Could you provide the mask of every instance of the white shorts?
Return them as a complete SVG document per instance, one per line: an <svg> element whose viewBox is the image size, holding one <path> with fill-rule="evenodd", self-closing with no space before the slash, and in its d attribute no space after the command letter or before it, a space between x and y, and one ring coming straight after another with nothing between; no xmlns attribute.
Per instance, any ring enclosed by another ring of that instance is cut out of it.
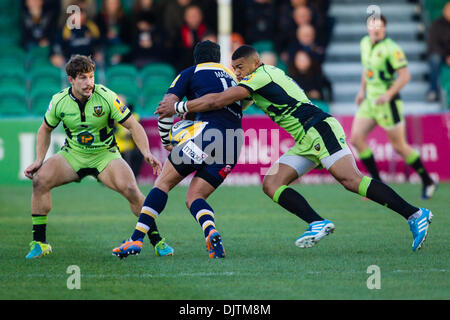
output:
<svg viewBox="0 0 450 320"><path fill-rule="evenodd" d="M287 155L285 154L279 158L277 162L287 165L293 168L297 172L299 177L300 177L316 167L318 164L302 156L298 155ZM347 155L353 154L348 146L323 159L322 158L321 163L327 170L337 161Z"/></svg>

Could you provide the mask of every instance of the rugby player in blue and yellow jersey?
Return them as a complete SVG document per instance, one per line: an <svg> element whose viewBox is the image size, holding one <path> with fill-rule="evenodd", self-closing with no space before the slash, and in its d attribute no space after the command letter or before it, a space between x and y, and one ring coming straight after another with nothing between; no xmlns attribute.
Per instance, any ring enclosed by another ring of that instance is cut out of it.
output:
<svg viewBox="0 0 450 320"><path fill-rule="evenodd" d="M156 111L163 118L180 111L193 112L201 112L217 110L226 105L251 97L257 107L261 108L273 121L286 130L295 139L295 145L271 167L263 182L263 190L272 200L308 223L310 227L294 242L301 248L310 247L334 230L334 224L318 215L301 195L288 185L312 169L324 167L348 190L357 193L393 210L403 216L408 222L414 238L412 248L414 252L423 244L432 216L430 210L417 208L407 202L388 186L381 182L362 175L356 167L354 158L346 143L345 133L337 120L312 104L298 85L281 70L273 66L263 64L254 48L244 45L235 50L232 56L232 65L239 82L238 86L230 88L221 93L209 94L194 100L173 104L168 101L162 101Z"/></svg>
<svg viewBox="0 0 450 320"><path fill-rule="evenodd" d="M154 173L159 173L162 167L160 162L151 154L146 134L142 126L137 122L128 109L120 100L115 93L102 85L94 84L94 73L95 65L89 56L74 55L66 65L66 70L71 86L54 95L45 114L43 122L37 133L36 152L36 159L24 172L27 177L33 181L32 202L31 206L33 227L33 240L30 245L30 251L25 258L36 258L49 254L52 250L50 244L46 240L47 217L52 205L50 190L56 187L68 183L82 180L86 175L93 175L106 186L122 194L129 202L132 211L137 217L144 201L144 195L140 192L133 174L129 166L121 157L114 138L113 129L114 121L118 122L129 130L145 161L153 167ZM60 123L64 126L66 137L65 144L59 152L44 161L50 142L51 133ZM155 246L155 251L164 250L168 247L158 233L155 225L150 239Z"/></svg>
<svg viewBox="0 0 450 320"><path fill-rule="evenodd" d="M239 102L232 101L220 109L196 114L194 123L190 129L189 139L182 139L175 148L167 147L171 152L154 187L150 192L145 200L143 212L130 239L121 246L113 249L113 253L121 258L141 252L142 240L149 227L165 208L169 191L190 174L195 172L186 196L186 204L193 216L202 228L210 258L225 258L225 253L221 236L215 225L214 211L206 200L220 185L235 166L239 157L243 137L241 128L242 108ZM182 71L175 79L164 97L164 101L169 101L172 105L185 97L193 99L212 93L224 92L229 87L237 86L237 81L232 71L220 64L220 45L207 40L197 44L194 50L195 65ZM159 119L160 132L163 144L168 145L167 137L174 118Z"/></svg>

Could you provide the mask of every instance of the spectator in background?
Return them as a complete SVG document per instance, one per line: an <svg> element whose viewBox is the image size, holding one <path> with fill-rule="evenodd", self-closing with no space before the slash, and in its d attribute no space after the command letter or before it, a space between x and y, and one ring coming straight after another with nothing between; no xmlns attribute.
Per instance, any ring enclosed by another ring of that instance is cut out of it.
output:
<svg viewBox="0 0 450 320"><path fill-rule="evenodd" d="M233 52L238 48L244 44L245 44L244 37L243 39L242 35L236 32L233 32L231 35L231 52Z"/></svg>
<svg viewBox="0 0 450 320"><path fill-rule="evenodd" d="M450 66L450 2L447 2L443 9L443 16L433 22L430 28L428 38L428 59L430 70L430 88L427 97L427 101L437 101L440 99L439 92L439 77L441 65L444 63Z"/></svg>
<svg viewBox="0 0 450 320"><path fill-rule="evenodd" d="M205 34L207 34L207 29L206 25L203 20L203 15L202 11L200 7L196 5L191 5L186 8L184 15L184 23L181 27L179 32L177 44L181 46L178 51L181 55L178 60L179 62L177 66L179 70L185 69L185 68L194 64L193 57L193 49L197 43L201 41Z"/></svg>
<svg viewBox="0 0 450 320"><path fill-rule="evenodd" d="M72 3L79 6L81 10L68 18L80 22L80 28L71 28L67 23L63 25L57 33L54 41L51 46L51 55L50 59L53 65L57 67L63 67L65 63L69 60L72 55L78 54L88 56L93 56L96 63L101 65L104 60L103 53L101 49L100 31L97 25L92 20L88 20L85 6L86 2L81 0Z"/></svg>
<svg viewBox="0 0 450 320"><path fill-rule="evenodd" d="M274 41L275 38L277 15L275 14L276 8L273 0L247 0L246 13L246 19L249 23L246 24L246 28L245 32L244 37L247 43L254 43L260 41L266 41L264 40Z"/></svg>
<svg viewBox="0 0 450 320"><path fill-rule="evenodd" d="M28 50L36 46L47 47L50 45L51 39L57 27L55 23L56 17L55 12L44 6L44 0L26 0L23 12L22 13L21 25L22 37L22 44L25 49Z"/></svg>
<svg viewBox="0 0 450 320"><path fill-rule="evenodd" d="M131 22L131 31L132 49L128 58L136 67L141 68L147 64L153 62L168 62L169 57L168 50L168 38L163 28L157 24L157 13L152 0L137 0L133 8L133 12Z"/></svg>
<svg viewBox="0 0 450 320"><path fill-rule="evenodd" d="M331 99L331 85L327 78L323 74L320 64L314 61L307 52L301 50L296 52L295 56L289 67L289 74L300 86L305 92L309 99L323 100L330 101Z"/></svg>
<svg viewBox="0 0 450 320"><path fill-rule="evenodd" d="M116 140L117 145L123 158L128 164L132 170L135 177L137 178L140 172L142 165L143 157L136 145L129 130L122 126L115 123L114 131L114 135ZM126 97L122 95L118 95L124 106L125 104L139 123L139 116L133 109L135 108L131 105L127 104Z"/></svg>
<svg viewBox="0 0 450 320"><path fill-rule="evenodd" d="M315 37L315 32L314 28L310 25L305 25L298 28L296 33L297 41L289 46L287 51L288 57L287 64L291 64L297 51L302 50L308 52L312 59L321 64L324 61L325 55L324 49L316 44Z"/></svg>
<svg viewBox="0 0 450 320"><path fill-rule="evenodd" d="M265 52L261 52L260 56L261 62L267 65L277 66L278 61L277 56L274 52L268 51L263 51Z"/></svg>
<svg viewBox="0 0 450 320"><path fill-rule="evenodd" d="M125 44L129 42L129 23L128 18L124 12L121 0L103 0L101 11L97 15L95 21L99 28L104 47L108 49L114 46ZM115 64L120 62L122 58L119 54L117 54L109 58L111 59L110 63Z"/></svg>
<svg viewBox="0 0 450 320"><path fill-rule="evenodd" d="M266 40L274 41L275 37L277 16L275 15L276 9L274 1L270 0L247 0L246 16L245 19L250 22L248 24L247 22L244 36L246 43L253 43Z"/></svg>
<svg viewBox="0 0 450 320"><path fill-rule="evenodd" d="M313 22L313 14L310 8L306 6L307 0L290 0L290 3L283 6L282 5L280 10L279 27L279 34L277 35L276 42L278 52L282 53L291 44L297 42L296 36L296 32L298 28L304 25L311 25Z"/></svg>
<svg viewBox="0 0 450 320"><path fill-rule="evenodd" d="M182 26L184 21L184 14L185 10L192 2L192 0L172 0L164 6L163 13L163 25L165 29L168 33L168 35L174 43L177 39L178 33Z"/></svg>

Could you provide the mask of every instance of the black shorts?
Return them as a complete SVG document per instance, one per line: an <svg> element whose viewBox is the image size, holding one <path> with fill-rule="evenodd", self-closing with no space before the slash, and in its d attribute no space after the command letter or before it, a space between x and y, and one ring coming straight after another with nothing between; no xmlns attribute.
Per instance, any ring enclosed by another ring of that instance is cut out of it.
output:
<svg viewBox="0 0 450 320"><path fill-rule="evenodd" d="M179 174L185 177L194 172L196 172L195 176L203 179L216 188L224 181L226 177L232 170L238 161L243 141L243 132L241 128L231 129L222 128L208 124L199 135L174 147L168 158Z"/></svg>

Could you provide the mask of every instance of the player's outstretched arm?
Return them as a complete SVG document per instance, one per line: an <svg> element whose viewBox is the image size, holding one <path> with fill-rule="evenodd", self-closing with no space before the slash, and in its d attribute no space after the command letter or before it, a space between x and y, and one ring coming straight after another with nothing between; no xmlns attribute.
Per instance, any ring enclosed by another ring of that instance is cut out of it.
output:
<svg viewBox="0 0 450 320"><path fill-rule="evenodd" d="M236 86L223 91L225 92L208 94L196 99L185 102L180 102L173 104L167 101L161 101L158 108L156 110L155 114L158 114L160 118L170 117L176 113L197 112L203 112L221 109L225 106L237 101L247 98L250 94L248 90L240 86Z"/></svg>
<svg viewBox="0 0 450 320"><path fill-rule="evenodd" d="M153 174L159 174L162 169L162 165L160 161L155 157L153 155L150 150L148 139L145 131L141 124L136 120L134 116L130 116L126 121L121 124L129 130L136 145L142 154L145 160L153 169Z"/></svg>
<svg viewBox="0 0 450 320"><path fill-rule="evenodd" d="M29 178L29 179L33 179L33 176L38 170L42 165L50 144L51 137L51 133L53 130L53 128L47 125L44 121L38 130L36 142L36 160L31 165L26 168L24 172L25 176Z"/></svg>

